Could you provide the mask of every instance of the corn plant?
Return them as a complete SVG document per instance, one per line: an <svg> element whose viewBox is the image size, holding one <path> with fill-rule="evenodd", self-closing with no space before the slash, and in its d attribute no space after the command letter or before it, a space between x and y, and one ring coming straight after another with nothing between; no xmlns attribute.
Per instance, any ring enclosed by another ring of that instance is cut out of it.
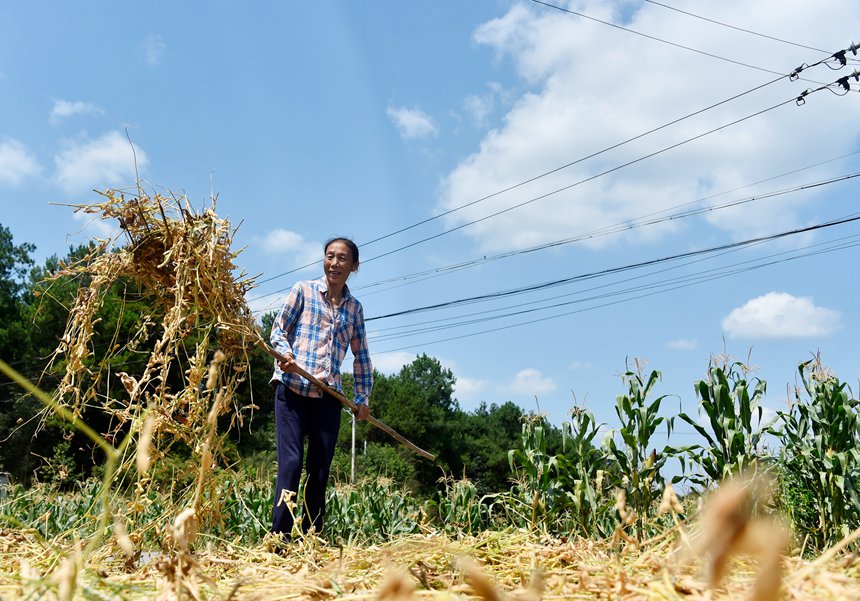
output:
<svg viewBox="0 0 860 601"><path fill-rule="evenodd" d="M637 360L637 372L628 371L622 376L628 387L628 393L617 397L616 413L621 424L606 441L608 451L617 463L621 481L620 486L625 490L627 507L635 513L634 525L636 536L640 541L646 533L648 519L655 504L663 492L664 482L661 471L667 459L675 454L677 450L667 446L660 450L654 448L651 441L659 426L665 422L670 435L674 418L664 418L659 415L660 405L667 396L661 396L652 401L649 398L653 387L661 376L659 371L653 370L647 378L643 378ZM615 433L619 435L624 444L620 447L616 444Z"/></svg>
<svg viewBox="0 0 860 601"><path fill-rule="evenodd" d="M760 427L762 412L760 402L766 391L766 382L756 378L751 381L747 380L748 369L739 361L729 365L719 365L712 361L709 367L707 380L701 380L694 385L699 401L699 411L707 417L709 429L682 411L678 417L693 427L708 443L703 447L696 445L688 449L693 462L699 465L704 472L704 476L690 476L691 480L705 487L709 487L740 472L749 472L758 470L759 459L763 458L762 438L767 431L766 427Z"/></svg>
<svg viewBox="0 0 860 601"><path fill-rule="evenodd" d="M272 518L273 491L270 480L258 479L250 479L244 480L238 478L228 480L223 484L224 506L224 523L225 533L232 538L251 543L261 540L266 533L270 530Z"/></svg>
<svg viewBox="0 0 860 601"><path fill-rule="evenodd" d="M804 402L798 389L787 412L777 412L782 427L773 432L782 438L782 487L785 494L798 492L785 490L788 485L808 491L817 509L818 523L811 537L813 544L824 546L834 543L860 524L860 447L860 401L853 396L847 385L821 365L820 357L800 364L798 370L808 401ZM799 522L795 507L788 503L786 508L796 524Z"/></svg>
<svg viewBox="0 0 860 601"><path fill-rule="evenodd" d="M458 480L451 478L444 478L444 490L438 493L438 501L433 504L437 514L445 531L455 536L474 534L489 529L491 525L492 513L492 502L496 495L489 495L479 498L476 486L472 482L465 478Z"/></svg>
<svg viewBox="0 0 860 601"><path fill-rule="evenodd" d="M532 416L524 420L521 433L522 449L511 449L508 455L509 463L515 484L509 499L513 513L523 518L531 528L548 528L547 517L558 513L559 506L563 505L566 495L562 481L559 477L559 457L548 453L545 434L545 421L542 417Z"/></svg>
<svg viewBox="0 0 860 601"><path fill-rule="evenodd" d="M566 478L565 493L570 503L568 514L572 523L569 529L583 536L591 536L596 533L602 536L608 536L612 530L610 513L613 503L609 490L614 479L610 458L605 449L595 445L595 440L603 425L597 423L592 413L576 406L572 412L572 420L562 423L563 447L563 461L560 471Z"/></svg>
<svg viewBox="0 0 860 601"><path fill-rule="evenodd" d="M20 485L13 486L4 500L0 504L0 524L36 529L46 539L53 539L57 537L85 537L95 533L100 510L100 483L94 479L77 483L73 491L61 491L57 485L38 484L26 490Z"/></svg>
<svg viewBox="0 0 860 601"><path fill-rule="evenodd" d="M390 479L380 478L376 480L366 480L353 485L344 484L329 488L327 493L326 522L324 534L334 540L339 539L352 542L365 541L384 541L399 535L420 532L423 519L423 513L419 504L409 492L394 485Z"/></svg>

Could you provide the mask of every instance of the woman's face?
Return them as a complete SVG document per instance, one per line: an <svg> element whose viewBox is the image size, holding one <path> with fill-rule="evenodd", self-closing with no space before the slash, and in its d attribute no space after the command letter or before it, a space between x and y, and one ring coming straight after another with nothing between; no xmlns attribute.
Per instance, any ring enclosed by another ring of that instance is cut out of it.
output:
<svg viewBox="0 0 860 601"><path fill-rule="evenodd" d="M352 272L356 270L357 266L354 262L351 251L347 245L341 241L334 241L326 248L324 259L324 272L329 285L342 286L346 283L347 279Z"/></svg>

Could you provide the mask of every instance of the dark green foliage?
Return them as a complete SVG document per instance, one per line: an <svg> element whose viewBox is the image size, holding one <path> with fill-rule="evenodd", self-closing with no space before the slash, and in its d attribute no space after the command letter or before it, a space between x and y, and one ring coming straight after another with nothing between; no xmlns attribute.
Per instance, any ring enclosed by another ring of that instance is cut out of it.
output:
<svg viewBox="0 0 860 601"><path fill-rule="evenodd" d="M572 413L571 420L562 424L562 430L564 437L564 460L563 465L568 481L566 489L570 504L569 513L575 525L575 531L582 536L590 536L597 534L607 537L614 527L611 511L613 506L612 488L620 480L618 467L605 448L601 447L596 440L602 425L597 423L592 413L576 406Z"/></svg>
<svg viewBox="0 0 860 601"><path fill-rule="evenodd" d="M509 461L510 469L514 476L513 498L519 503L517 510L531 527L547 527L549 515L558 515L565 504L565 488L563 467L559 465L559 457L548 452L544 433L546 429L544 418L533 416L525 419L522 425L522 449L513 449L509 451Z"/></svg>
<svg viewBox="0 0 860 601"><path fill-rule="evenodd" d="M30 380L37 381L42 389L49 392L54 388L65 365L63 360L50 366L47 361L59 344L68 319L68 308L73 304L82 282L68 277L51 279L52 274L64 266L84 259L95 249L91 244L72 247L63 259L53 256L47 259L44 265L31 270L20 318L29 335L19 370ZM105 291L102 307L97 313L92 344L95 356L105 357L104 362L110 364L113 375L123 371L133 374L140 371L149 355L145 348L131 348L124 343L131 338L132 332L145 328L152 338L158 335L157 326L141 319L151 308L136 288L128 282L118 281ZM70 471L76 477L86 477L92 474L92 468L96 464L91 441L75 431L64 432L53 426L51 417L44 421L34 416L42 409L32 398L17 405L25 415L20 416L22 428L7 434L0 430L0 438L10 435L21 445L16 449L17 459L8 467L20 481L27 482L32 477L54 479L58 472L51 466L52 448L61 442L60 436L64 434L69 446L66 455L72 459L75 469ZM110 422L94 402L81 416L96 431L103 432L109 441L123 436L123 425ZM105 397L121 399L127 395L118 376L100 383L100 391ZM43 465L46 471L44 475L39 472ZM35 462L36 456L44 459Z"/></svg>
<svg viewBox="0 0 860 601"><path fill-rule="evenodd" d="M501 405L492 404L488 406L482 403L474 412L465 415L461 421L462 430L456 434L464 440L464 453L462 458L465 474L481 495L507 490L510 485L510 477L508 455L508 451L519 444L524 413L521 408L513 403L507 402Z"/></svg>
<svg viewBox="0 0 860 601"><path fill-rule="evenodd" d="M812 546L820 549L836 542L860 525L860 400L854 397L846 383L841 381L821 364L820 357L800 364L798 369L804 390L797 390L794 401L787 412L779 412L779 428L773 432L782 438L781 487L784 497L784 508L792 518L798 531L810 534ZM794 507L790 500L798 498L809 498L817 514L817 523L810 529L807 507ZM809 399L804 402L802 393Z"/></svg>
<svg viewBox="0 0 860 601"><path fill-rule="evenodd" d="M29 255L36 249L30 244L15 245L11 232L0 224L0 358L29 377L33 378L32 369L28 369L32 360L30 337L25 319L27 290L25 276L33 262ZM0 374L0 471L9 471L18 482L26 479L35 465L33 458L23 450L36 425L27 422L39 407L37 402L23 396L19 387L4 376Z"/></svg>
<svg viewBox="0 0 860 601"><path fill-rule="evenodd" d="M398 449L390 445L378 443L368 443L356 449L355 481L371 479L387 478L397 482L405 483L410 482L414 479L415 471L413 462ZM351 473L351 450L338 449L332 464L332 477L338 482L349 482ZM345 415L343 421L349 423L349 417Z"/></svg>
<svg viewBox="0 0 860 601"><path fill-rule="evenodd" d="M645 379L640 371L628 371L622 376L628 387L628 394L618 395L616 403L616 411L621 427L615 430L620 437L623 445L619 447L614 437L607 438L608 449L618 466L621 479L620 486L626 493L626 503L635 516L635 535L640 541L648 532L648 526L654 511L656 502L662 495L665 484L661 471L667 461L676 451L669 446L659 449L651 443L659 425L666 423L667 435L671 434L673 419L660 416L660 406L666 395L650 400L653 387L660 378L660 371L653 370Z"/></svg>
<svg viewBox="0 0 860 601"><path fill-rule="evenodd" d="M755 471L763 452L761 447L766 428L758 426L762 415L760 403L766 391L766 382L755 378L751 381L747 380L748 369L738 361L729 365L717 365L712 361L709 367L708 379L696 382L695 391L700 400L700 407L708 419L709 428L705 428L695 419L682 412L678 417L692 426L708 443L703 447L696 446L688 450L693 461L702 467L706 478L691 476L700 485L707 486L708 482L717 482L741 472L750 473Z"/></svg>
<svg viewBox="0 0 860 601"><path fill-rule="evenodd" d="M459 473L462 469L462 438L454 434L462 413L457 402L453 397L454 377L451 371L442 367L439 361L426 355L421 355L410 364L403 367L397 375L388 377L376 373L371 405L375 416L422 448L437 456L437 465L415 458L415 486L426 493L431 491L439 477L446 473ZM365 438L371 442L391 443L390 439L384 432L374 429L366 429Z"/></svg>

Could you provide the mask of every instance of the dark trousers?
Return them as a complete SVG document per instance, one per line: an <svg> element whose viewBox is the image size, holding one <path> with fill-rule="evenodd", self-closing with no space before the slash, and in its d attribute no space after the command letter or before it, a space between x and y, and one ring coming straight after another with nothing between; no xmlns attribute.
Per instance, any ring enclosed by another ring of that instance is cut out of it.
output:
<svg viewBox="0 0 860 601"><path fill-rule="evenodd" d="M303 461L304 439L308 437L306 469L307 479L304 492L302 530L306 532L313 526L316 532L321 533L325 511L325 492L338 435L342 410L340 402L328 394L318 398L299 395L279 382L274 393L278 469L274 503L272 532L290 535L293 527L293 514L284 499L284 491L292 492L291 501L296 503Z"/></svg>

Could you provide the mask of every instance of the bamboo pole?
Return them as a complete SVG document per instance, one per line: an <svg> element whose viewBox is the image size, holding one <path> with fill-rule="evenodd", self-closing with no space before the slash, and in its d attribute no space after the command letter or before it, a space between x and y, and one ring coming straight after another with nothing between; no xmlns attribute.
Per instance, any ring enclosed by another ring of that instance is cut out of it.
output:
<svg viewBox="0 0 860 601"><path fill-rule="evenodd" d="M422 449L376 418L369 414L367 421L376 427L382 430L399 442L417 454L430 460L436 462L436 456ZM337 399L354 413L356 410L356 404L336 389L326 384L306 371L296 364L295 372L305 378L319 388ZM257 345L278 361L285 361L286 357L276 351L267 344L261 339L257 339Z"/></svg>

